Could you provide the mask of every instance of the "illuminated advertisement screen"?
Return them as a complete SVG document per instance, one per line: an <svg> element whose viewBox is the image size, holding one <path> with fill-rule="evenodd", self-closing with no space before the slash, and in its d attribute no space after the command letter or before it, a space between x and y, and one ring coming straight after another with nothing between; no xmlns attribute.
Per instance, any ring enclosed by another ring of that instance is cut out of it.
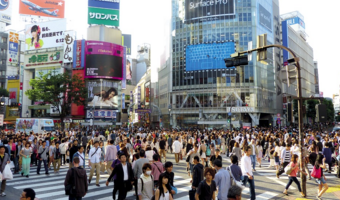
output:
<svg viewBox="0 0 340 200"><path fill-rule="evenodd" d="M119 81L98 79L96 80L88 80L86 84L87 85L88 93L87 106L89 107L102 108L114 110L120 110L121 108L120 97L119 99L121 88L120 83Z"/></svg>
<svg viewBox="0 0 340 200"><path fill-rule="evenodd" d="M186 71L206 70L211 69L226 69L224 59L226 58L230 58L231 54L235 53L235 43L233 42L227 42L225 43L214 43L206 44L190 45L186 47Z"/></svg>
<svg viewBox="0 0 340 200"><path fill-rule="evenodd" d="M100 78L111 79L122 80L123 78L123 65L124 47L116 44L106 42L94 41L87 41L85 49L86 56L85 69L85 78Z"/></svg>
<svg viewBox="0 0 340 200"><path fill-rule="evenodd" d="M226 16L235 16L235 0L213 0L215 1L209 0L185 0L185 18L184 22L187 23L191 23L209 21L218 20Z"/></svg>

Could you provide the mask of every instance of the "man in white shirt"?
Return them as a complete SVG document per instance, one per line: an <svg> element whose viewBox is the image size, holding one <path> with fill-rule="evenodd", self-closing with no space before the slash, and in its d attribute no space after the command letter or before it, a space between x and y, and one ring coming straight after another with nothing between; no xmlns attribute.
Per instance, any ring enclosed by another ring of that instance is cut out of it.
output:
<svg viewBox="0 0 340 200"><path fill-rule="evenodd" d="M243 183L245 186L248 181L251 195L251 200L255 200L256 196L255 193L255 189L254 178L252 170L252 164L250 156L252 154L252 150L250 146L247 146L245 150L246 150L246 154L241 158L241 166Z"/></svg>
<svg viewBox="0 0 340 200"><path fill-rule="evenodd" d="M181 150L182 144L178 141L178 137L177 136L172 146L173 150L174 150L176 163L179 163L179 155Z"/></svg>
<svg viewBox="0 0 340 200"><path fill-rule="evenodd" d="M96 186L100 187L99 183L100 175L100 164L101 150L99 147L99 141L95 141L97 142L94 142L94 147L91 148L88 155L89 155L89 166L91 167L89 179L89 183L90 185L91 180L93 176L94 171L96 168Z"/></svg>

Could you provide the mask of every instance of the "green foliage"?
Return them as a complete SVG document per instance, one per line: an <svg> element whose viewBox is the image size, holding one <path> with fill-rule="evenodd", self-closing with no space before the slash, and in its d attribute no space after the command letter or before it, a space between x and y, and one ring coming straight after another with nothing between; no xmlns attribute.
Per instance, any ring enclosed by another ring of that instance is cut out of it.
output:
<svg viewBox="0 0 340 200"><path fill-rule="evenodd" d="M41 101L45 104L53 105L54 108L58 110L61 118L62 119L70 114L70 107L72 102L78 105L85 105L85 101L87 96L87 89L83 80L81 80L79 76L75 75L71 77L66 73L60 74L55 74L54 71L46 74L40 73L39 77L30 80L30 85L34 89L27 90L25 93L31 101Z"/></svg>
<svg viewBox="0 0 340 200"><path fill-rule="evenodd" d="M335 119L336 122L340 122L340 116L336 116Z"/></svg>
<svg viewBox="0 0 340 200"><path fill-rule="evenodd" d="M5 97L9 97L9 93L6 89L2 88L0 88L0 98L1 96Z"/></svg>
<svg viewBox="0 0 340 200"><path fill-rule="evenodd" d="M307 104L306 109L306 113L307 117L312 119L314 123L316 116L316 111L315 107L318 103L318 100L311 99L313 100L308 100L304 102Z"/></svg>
<svg viewBox="0 0 340 200"><path fill-rule="evenodd" d="M334 109L333 105L332 100L323 99L322 102L322 104L325 104L327 108L327 121L333 121L334 119L335 112Z"/></svg>

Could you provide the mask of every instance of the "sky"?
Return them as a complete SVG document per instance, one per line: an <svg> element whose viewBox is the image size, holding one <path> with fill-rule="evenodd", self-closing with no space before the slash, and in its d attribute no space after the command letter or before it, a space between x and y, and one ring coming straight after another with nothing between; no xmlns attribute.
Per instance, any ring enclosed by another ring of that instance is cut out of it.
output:
<svg viewBox="0 0 340 200"><path fill-rule="evenodd" d="M333 94L339 93L340 83L340 66L336 65L337 61L335 59L339 56L336 49L340 46L340 40L336 39L338 35L335 20L339 18L338 14L340 5L340 0L325 0L321 1L315 0L280 0L280 14L282 14L294 11L298 11L304 16L304 20L306 27L306 33L308 34L307 41L313 48L314 52L314 60L318 62L320 91L323 91L325 97L332 97ZM123 34L132 34L132 58L136 57L137 46L145 43L151 45L151 64L154 74L160 63L160 57L164 49L165 41L164 25L171 16L171 0L121 0L120 7L120 28ZM87 31L87 0L66 0L66 11L65 16L67 19L67 30L77 30L77 39L86 39ZM30 19L26 18L26 23L24 18L19 16L19 0L14 0L12 18L12 25L6 28L19 31L24 29L25 25L29 23ZM154 80L158 76L151 76Z"/></svg>

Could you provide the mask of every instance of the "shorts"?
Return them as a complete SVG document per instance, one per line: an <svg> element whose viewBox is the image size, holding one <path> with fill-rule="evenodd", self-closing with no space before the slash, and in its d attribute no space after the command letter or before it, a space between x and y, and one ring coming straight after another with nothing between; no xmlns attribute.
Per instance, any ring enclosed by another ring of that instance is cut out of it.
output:
<svg viewBox="0 0 340 200"><path fill-rule="evenodd" d="M319 186L321 183L325 184L326 182L324 179L323 175L320 179L315 179L316 182Z"/></svg>

